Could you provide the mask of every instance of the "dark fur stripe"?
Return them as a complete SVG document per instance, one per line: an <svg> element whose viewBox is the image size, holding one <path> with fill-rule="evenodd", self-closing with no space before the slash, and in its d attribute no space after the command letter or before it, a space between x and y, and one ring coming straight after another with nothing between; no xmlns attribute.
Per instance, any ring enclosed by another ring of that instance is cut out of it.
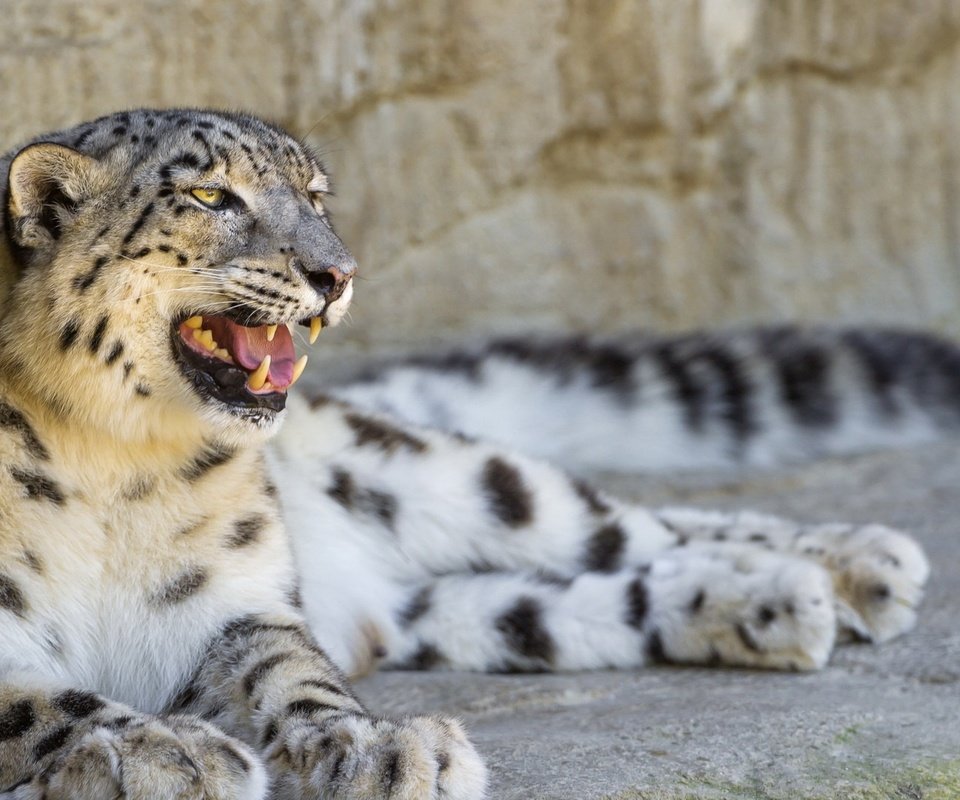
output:
<svg viewBox="0 0 960 800"><path fill-rule="evenodd" d="M397 427L373 418L354 413L349 413L345 416L345 420L355 433L357 446L363 446L370 444L375 445L387 453L391 454L401 449L409 452L422 453L427 449L427 443Z"/></svg>
<svg viewBox="0 0 960 800"><path fill-rule="evenodd" d="M227 540L227 545L232 548L240 548L251 544L258 540L260 535L267 523L266 517L261 514L255 514L237 521L234 525L234 533Z"/></svg>
<svg viewBox="0 0 960 800"><path fill-rule="evenodd" d="M333 694L349 696L343 689L330 682L317 679L304 679L297 684L302 687L307 687L320 689L329 692Z"/></svg>
<svg viewBox="0 0 960 800"><path fill-rule="evenodd" d="M294 653L290 651L285 652L276 653L261 660L249 670L243 679L242 683L245 692L248 697L252 695L260 681L275 667L284 661L292 657Z"/></svg>
<svg viewBox="0 0 960 800"><path fill-rule="evenodd" d="M533 515L533 499L519 471L499 457L491 457L484 465L482 477L482 487L494 514L499 520L510 527L520 527L530 523Z"/></svg>
<svg viewBox="0 0 960 800"><path fill-rule="evenodd" d="M540 667L549 666L553 662L555 655L555 643L543 624L541 604L533 597L521 597L513 607L496 619L495 628L502 634L507 645L514 652L526 658L537 661Z"/></svg>
<svg viewBox="0 0 960 800"><path fill-rule="evenodd" d="M68 690L53 697L51 703L54 708L76 719L82 719L90 716L105 707L105 702L93 693L77 690Z"/></svg>
<svg viewBox="0 0 960 800"><path fill-rule="evenodd" d="M80 325L78 321L74 320L69 320L60 332L59 343L61 350L66 351L75 343L80 331Z"/></svg>
<svg viewBox="0 0 960 800"><path fill-rule="evenodd" d="M622 527L615 522L602 527L593 534L587 544L586 554L584 560L584 568L588 571L612 572L619 568L628 538Z"/></svg>
<svg viewBox="0 0 960 800"><path fill-rule="evenodd" d="M124 351L124 346L122 342L116 341L104 361L105 364L110 365L114 363L122 354Z"/></svg>
<svg viewBox="0 0 960 800"><path fill-rule="evenodd" d="M13 703L0 713L0 741L21 737L30 730L36 721L36 714L32 702L26 698Z"/></svg>
<svg viewBox="0 0 960 800"><path fill-rule="evenodd" d="M628 625L638 630L643 628L649 608L649 597L646 585L642 578L638 576L627 586L627 607L625 621Z"/></svg>
<svg viewBox="0 0 960 800"><path fill-rule="evenodd" d="M339 706L323 703L310 698L300 698L289 703L284 710L286 715L290 716L297 715L307 715L319 712L327 712L331 711L338 712L344 710Z"/></svg>
<svg viewBox="0 0 960 800"><path fill-rule="evenodd" d="M131 242L153 212L155 203L151 202L144 207L141 213L135 221L130 229L124 237L121 244L125 247Z"/></svg>
<svg viewBox="0 0 960 800"><path fill-rule="evenodd" d="M63 747L73 732L73 727L70 725L64 725L55 729L37 742L33 749L33 759L40 760Z"/></svg>
<svg viewBox="0 0 960 800"><path fill-rule="evenodd" d="M76 290L81 293L85 292L96 280L103 268L110 260L108 256L100 256L95 261L91 268L88 272L79 274L75 277L73 282Z"/></svg>
<svg viewBox="0 0 960 800"><path fill-rule="evenodd" d="M182 468L180 475L190 482L196 481L207 474L210 470L227 462L236 454L234 449L218 445L211 445L206 448L188 464Z"/></svg>
<svg viewBox="0 0 960 800"><path fill-rule="evenodd" d="M156 603L162 605L175 604L183 601L203 588L209 579L207 570L201 567L193 567L184 572L164 586L156 593L154 598Z"/></svg>
<svg viewBox="0 0 960 800"><path fill-rule="evenodd" d="M37 437L33 429L22 413L8 404L0 402L0 427L7 428L16 432L21 436L30 455L41 460L49 460L49 454L47 450Z"/></svg>
<svg viewBox="0 0 960 800"><path fill-rule="evenodd" d="M50 478L40 473L20 469L16 467L10 467L10 475L25 488L30 499L47 500L61 506L65 501L65 496L61 488Z"/></svg>
<svg viewBox="0 0 960 800"><path fill-rule="evenodd" d="M838 415L837 399L832 389L830 380L831 360L829 352L819 344L802 339L798 331L787 329L776 329L763 332L761 342L765 353L772 363L777 375L780 397L797 423L806 427L827 427L835 423Z"/></svg>
<svg viewBox="0 0 960 800"><path fill-rule="evenodd" d="M108 315L104 314L100 318L90 339L89 346L90 352L95 355L98 352L103 340L109 321Z"/></svg>

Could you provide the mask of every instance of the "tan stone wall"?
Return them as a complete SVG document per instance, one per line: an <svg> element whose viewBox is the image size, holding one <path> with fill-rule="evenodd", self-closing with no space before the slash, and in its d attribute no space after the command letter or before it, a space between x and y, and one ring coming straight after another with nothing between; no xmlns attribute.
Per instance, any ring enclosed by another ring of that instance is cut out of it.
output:
<svg viewBox="0 0 960 800"><path fill-rule="evenodd" d="M77 1L0 0L0 139L5 147L39 129L61 126L122 106L177 104L244 107L276 119L319 146L338 183L337 222L364 270L351 329L338 337L365 346L429 341L531 327L612 330L639 325L672 327L769 319L873 319L915 322L960 330L960 0L220 0Z"/></svg>

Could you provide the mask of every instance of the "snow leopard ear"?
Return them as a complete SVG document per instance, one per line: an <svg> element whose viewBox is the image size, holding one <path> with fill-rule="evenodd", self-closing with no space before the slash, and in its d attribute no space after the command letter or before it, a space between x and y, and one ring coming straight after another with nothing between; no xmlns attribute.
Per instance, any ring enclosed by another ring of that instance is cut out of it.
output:
<svg viewBox="0 0 960 800"><path fill-rule="evenodd" d="M29 260L49 255L82 204L100 189L101 166L95 159L62 145L51 143L36 143L26 147L15 156L9 167L6 216L9 236L15 249Z"/></svg>

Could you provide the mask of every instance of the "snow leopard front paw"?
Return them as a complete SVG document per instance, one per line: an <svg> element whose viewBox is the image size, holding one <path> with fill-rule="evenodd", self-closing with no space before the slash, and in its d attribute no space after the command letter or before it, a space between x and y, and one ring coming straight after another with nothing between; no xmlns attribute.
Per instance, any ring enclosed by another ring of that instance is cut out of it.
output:
<svg viewBox="0 0 960 800"><path fill-rule="evenodd" d="M875 642L887 641L909 630L914 626L930 570L929 563L923 551L915 540L903 533L881 525L850 526L846 525L823 525L808 529L795 544L803 555L816 558L832 575L837 601L838 626L841 638Z"/></svg>
<svg viewBox="0 0 960 800"><path fill-rule="evenodd" d="M446 718L420 716L386 720L357 715L339 715L326 720L316 721L294 717L289 719L268 754L268 762L274 773L274 793L279 800L477 800L485 797L486 769L458 722Z"/></svg>
<svg viewBox="0 0 960 800"><path fill-rule="evenodd" d="M130 800L261 800L267 789L266 770L248 747L207 723L193 717L173 717L162 719L146 717L138 720L122 719L114 723L98 726L82 737L44 774L40 776L17 797L42 797L48 800L100 800L119 797Z"/></svg>

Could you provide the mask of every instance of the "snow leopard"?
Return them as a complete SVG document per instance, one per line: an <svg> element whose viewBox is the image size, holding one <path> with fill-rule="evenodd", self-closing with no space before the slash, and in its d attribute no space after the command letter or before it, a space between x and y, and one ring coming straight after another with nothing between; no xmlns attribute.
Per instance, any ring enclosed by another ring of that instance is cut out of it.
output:
<svg viewBox="0 0 960 800"><path fill-rule="evenodd" d="M0 793L12 798L290 798L476 800L485 796L488 769L457 719L441 716L385 717L365 709L347 678L374 668L528 672L686 664L813 670L825 665L836 643L852 638L881 643L912 628L930 570L925 555L908 534L881 525L809 524L752 513L645 507L604 494L582 478L594 468L656 469L774 462L932 438L960 428L960 350L933 335L882 329L761 328L725 334L498 340L460 351L394 360L350 381L305 392L290 391L307 366L296 350L345 318L358 267L330 222L330 178L315 152L280 127L247 114L199 109L141 109L117 113L32 139L0 159L3 214L0 253L5 283L0 348Z"/></svg>

